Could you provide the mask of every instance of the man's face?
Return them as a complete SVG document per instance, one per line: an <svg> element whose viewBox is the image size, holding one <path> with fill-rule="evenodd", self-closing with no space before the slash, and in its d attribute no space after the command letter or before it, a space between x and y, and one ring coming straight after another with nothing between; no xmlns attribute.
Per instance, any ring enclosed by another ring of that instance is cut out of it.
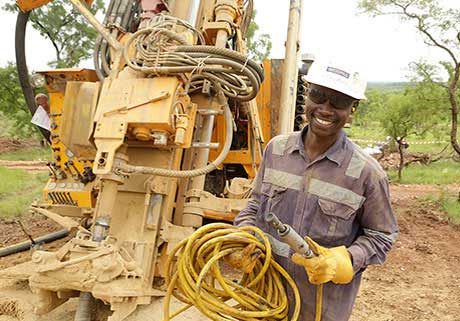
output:
<svg viewBox="0 0 460 321"><path fill-rule="evenodd" d="M346 95L334 90L314 84L310 84L306 106L306 114L309 124L309 129L316 135L320 137L336 136L344 126L351 113L352 106L356 100Z"/></svg>

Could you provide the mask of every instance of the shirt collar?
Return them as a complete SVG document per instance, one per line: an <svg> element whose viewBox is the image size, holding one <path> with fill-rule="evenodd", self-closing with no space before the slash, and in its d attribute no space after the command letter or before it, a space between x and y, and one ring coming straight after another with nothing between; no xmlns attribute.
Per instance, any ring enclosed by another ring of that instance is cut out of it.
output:
<svg viewBox="0 0 460 321"><path fill-rule="evenodd" d="M346 134L343 128L340 132L339 136L335 143L321 156L319 158L325 157L334 162L340 166L342 163L346 155ZM304 155L304 147L303 136L307 133L308 129L308 125L298 132L289 139L287 143L286 150L287 153L291 153L298 150L300 154Z"/></svg>

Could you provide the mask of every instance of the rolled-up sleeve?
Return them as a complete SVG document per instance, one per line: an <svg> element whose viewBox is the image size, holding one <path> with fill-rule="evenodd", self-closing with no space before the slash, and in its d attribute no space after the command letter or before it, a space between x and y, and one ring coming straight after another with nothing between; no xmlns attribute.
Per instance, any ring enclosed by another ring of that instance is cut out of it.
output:
<svg viewBox="0 0 460 321"><path fill-rule="evenodd" d="M396 240L398 233L398 227L395 215L391 206L389 189L389 185L387 177L383 177L368 186L366 195L366 199L363 205L361 214L358 217L359 222L362 229L362 234L347 248L353 260L353 268L356 273L371 264L382 264L385 260L388 254Z"/></svg>
<svg viewBox="0 0 460 321"><path fill-rule="evenodd" d="M266 157L269 146L268 144L261 162L258 172L253 183L251 195L247 205L235 218L234 225L239 227L246 226L256 226L256 216L260 206L261 198L261 190L265 169Z"/></svg>

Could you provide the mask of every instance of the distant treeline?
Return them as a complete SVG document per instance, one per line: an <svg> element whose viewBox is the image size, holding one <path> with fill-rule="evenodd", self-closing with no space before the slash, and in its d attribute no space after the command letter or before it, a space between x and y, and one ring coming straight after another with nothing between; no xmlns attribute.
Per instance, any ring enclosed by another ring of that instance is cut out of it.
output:
<svg viewBox="0 0 460 321"><path fill-rule="evenodd" d="M373 89L385 91L404 91L407 87L411 87L415 86L415 83L411 82L369 82L368 85L368 89Z"/></svg>

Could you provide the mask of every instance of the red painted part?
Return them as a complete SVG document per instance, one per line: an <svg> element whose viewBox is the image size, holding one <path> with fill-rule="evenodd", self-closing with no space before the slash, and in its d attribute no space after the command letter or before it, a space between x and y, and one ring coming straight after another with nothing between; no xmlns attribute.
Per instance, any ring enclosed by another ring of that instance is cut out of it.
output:
<svg viewBox="0 0 460 321"><path fill-rule="evenodd" d="M142 10L142 18L149 18L153 16L154 15L167 10L167 7L163 0L141 0L140 2Z"/></svg>

